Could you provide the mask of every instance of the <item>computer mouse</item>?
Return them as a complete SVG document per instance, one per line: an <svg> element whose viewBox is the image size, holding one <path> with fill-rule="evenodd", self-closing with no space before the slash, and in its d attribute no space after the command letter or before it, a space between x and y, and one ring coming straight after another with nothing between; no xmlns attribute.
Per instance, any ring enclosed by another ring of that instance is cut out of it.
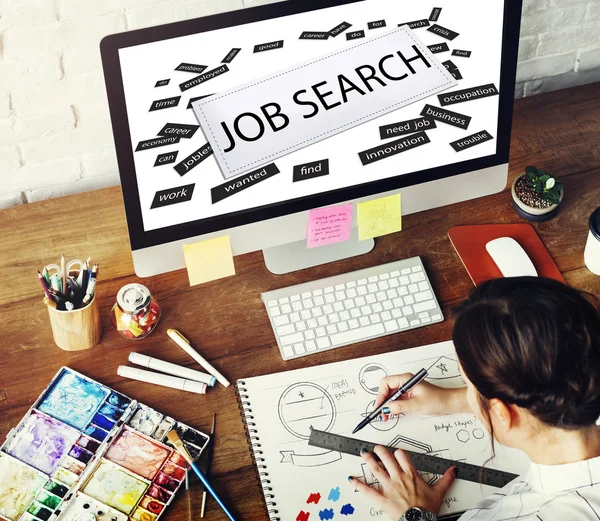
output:
<svg viewBox="0 0 600 521"><path fill-rule="evenodd" d="M491 241L486 244L486 249L500 270L504 277L531 276L538 276L537 272L533 264L525 251L515 239L508 237L501 237Z"/></svg>

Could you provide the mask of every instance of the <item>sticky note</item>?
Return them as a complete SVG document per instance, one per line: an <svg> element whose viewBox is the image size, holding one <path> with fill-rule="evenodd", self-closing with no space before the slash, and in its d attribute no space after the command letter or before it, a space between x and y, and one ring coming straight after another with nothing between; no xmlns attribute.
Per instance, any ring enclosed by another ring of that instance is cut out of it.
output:
<svg viewBox="0 0 600 521"><path fill-rule="evenodd" d="M369 201L358 203L357 208L357 217L359 232L359 240L363 240L393 233L402 230L401 207L401 194L393 195Z"/></svg>
<svg viewBox="0 0 600 521"><path fill-rule="evenodd" d="M312 248L345 241L349 240L352 224L352 204L338 206L314 209L309 211L307 238L307 247Z"/></svg>
<svg viewBox="0 0 600 521"><path fill-rule="evenodd" d="M235 274L233 259L229 236L223 236L198 242L197 243L183 246L185 261L191 286L218 279L233 275Z"/></svg>

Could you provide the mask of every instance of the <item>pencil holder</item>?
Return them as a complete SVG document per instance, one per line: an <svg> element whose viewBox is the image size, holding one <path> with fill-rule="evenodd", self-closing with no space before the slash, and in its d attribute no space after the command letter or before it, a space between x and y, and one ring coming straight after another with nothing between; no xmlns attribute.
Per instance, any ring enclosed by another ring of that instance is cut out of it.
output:
<svg viewBox="0 0 600 521"><path fill-rule="evenodd" d="M94 296L89 304L82 308L69 311L61 311L47 305L53 336L54 341L58 347L66 351L75 351L88 349L94 346L100 341L102 333L100 317L98 306Z"/></svg>

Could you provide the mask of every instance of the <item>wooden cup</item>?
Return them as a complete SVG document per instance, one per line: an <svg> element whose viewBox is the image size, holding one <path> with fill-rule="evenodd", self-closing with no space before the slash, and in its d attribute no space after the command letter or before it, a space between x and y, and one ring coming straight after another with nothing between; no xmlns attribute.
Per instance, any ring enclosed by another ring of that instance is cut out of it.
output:
<svg viewBox="0 0 600 521"><path fill-rule="evenodd" d="M70 311L63 311L47 306L53 335L54 341L58 347L66 351L75 351L88 349L96 345L101 340L102 332L99 310L94 296L91 302L83 308Z"/></svg>

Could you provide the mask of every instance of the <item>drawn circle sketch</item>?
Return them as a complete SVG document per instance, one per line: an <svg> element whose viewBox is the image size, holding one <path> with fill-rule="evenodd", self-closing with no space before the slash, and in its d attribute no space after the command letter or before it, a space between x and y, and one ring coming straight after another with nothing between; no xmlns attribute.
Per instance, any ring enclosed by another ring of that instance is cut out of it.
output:
<svg viewBox="0 0 600 521"><path fill-rule="evenodd" d="M477 439L481 439L483 438L485 434L482 428L475 428L473 431L473 437Z"/></svg>
<svg viewBox="0 0 600 521"><path fill-rule="evenodd" d="M278 408L279 419L286 430L296 437L302 439L309 439L311 427L323 431L328 431L332 428L336 418L336 409L333 399L327 391L315 383L296 383L285 390L280 398Z"/></svg>
<svg viewBox="0 0 600 521"><path fill-rule="evenodd" d="M387 422L383 422L376 418L372 421L371 421L369 425L376 430L384 432L391 430L398 424L399 419L401 415L394 415L390 415ZM363 417L365 417L374 410L375 401L371 401L367 406Z"/></svg>
<svg viewBox="0 0 600 521"><path fill-rule="evenodd" d="M360 370L359 377L360 384L365 391L370 394L377 395L378 393L380 380L388 375L388 372L385 367L377 363L369 363Z"/></svg>

